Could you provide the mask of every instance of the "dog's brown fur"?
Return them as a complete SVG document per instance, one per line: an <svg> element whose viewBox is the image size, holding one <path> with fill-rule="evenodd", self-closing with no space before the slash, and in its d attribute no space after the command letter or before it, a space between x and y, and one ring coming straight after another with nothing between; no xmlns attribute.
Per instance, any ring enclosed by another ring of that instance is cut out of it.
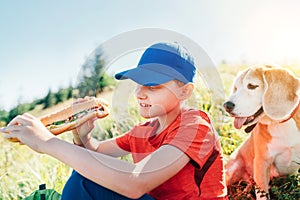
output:
<svg viewBox="0 0 300 200"><path fill-rule="evenodd" d="M226 103L224 105L229 114L233 117L238 118L244 118L253 115L257 110L251 112L251 108L243 108L247 106L251 107L251 101L255 102L257 108L261 105L264 112L248 125L257 123L251 134L237 150L232 155L226 166L227 184L231 184L242 179L247 180L253 178L256 183L262 190L268 191L269 178L296 173L300 167L300 151L300 109L298 109L300 97L300 80L287 70L280 67L266 66L250 67L237 76L234 86L233 93L227 102L232 102L235 108L229 108ZM251 90L249 84L257 88ZM265 199L265 197L261 198L257 196L257 199Z"/></svg>

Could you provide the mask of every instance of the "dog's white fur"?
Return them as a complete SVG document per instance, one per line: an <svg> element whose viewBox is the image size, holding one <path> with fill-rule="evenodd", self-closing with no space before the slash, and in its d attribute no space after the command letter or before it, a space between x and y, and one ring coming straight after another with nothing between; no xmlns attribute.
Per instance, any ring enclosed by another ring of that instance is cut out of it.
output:
<svg viewBox="0 0 300 200"><path fill-rule="evenodd" d="M288 70L280 67L268 66L253 66L239 73L234 82L233 92L227 102L231 102L234 106L230 109L226 109L232 117L238 119L251 116L255 113L262 107L264 112L256 117L253 122L246 125L248 126L257 123L250 135L236 151L231 156L226 165L227 185L231 184L242 179L247 180L253 178L257 185L264 191L268 191L270 178L284 175L288 175L296 173L300 167L300 108L298 109L300 98L300 80L296 77ZM266 199L266 197L261 197L257 194L257 199Z"/></svg>

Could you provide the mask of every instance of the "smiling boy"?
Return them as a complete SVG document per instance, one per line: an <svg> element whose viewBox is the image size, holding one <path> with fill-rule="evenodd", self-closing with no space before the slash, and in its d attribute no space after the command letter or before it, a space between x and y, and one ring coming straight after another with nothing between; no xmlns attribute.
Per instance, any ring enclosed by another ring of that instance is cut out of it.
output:
<svg viewBox="0 0 300 200"><path fill-rule="evenodd" d="M52 156L67 164L74 169L73 173L66 184L61 199L154 199L160 200L199 199L227 199L220 143L209 118L205 112L195 109L188 109L183 107L183 102L192 95L194 87L193 81L196 71L192 58L184 48L177 44L157 43L146 49L141 58L137 67L114 75L118 80L130 79L138 84L135 93L138 104L140 115L148 120L135 126L130 131L118 137L103 141L98 141L91 137L90 133L93 128L93 120L86 123L73 132L75 145L65 142L54 136L43 126L39 120L28 114L21 115L12 120L5 131L10 133L5 137L16 137L23 143L35 150ZM132 155L134 163L129 163L116 158L128 154ZM77 101L85 101L84 98Z"/></svg>

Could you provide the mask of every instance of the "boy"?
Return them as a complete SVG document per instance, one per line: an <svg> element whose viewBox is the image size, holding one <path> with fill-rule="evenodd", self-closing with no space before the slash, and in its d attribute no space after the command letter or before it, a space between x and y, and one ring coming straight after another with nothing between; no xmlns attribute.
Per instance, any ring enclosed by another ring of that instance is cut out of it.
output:
<svg viewBox="0 0 300 200"><path fill-rule="evenodd" d="M58 159L72 167L74 171L63 189L62 200L67 199L146 199L170 200L191 199L227 199L224 178L220 143L207 114L199 110L183 108L182 103L191 96L194 88L193 81L196 69L192 59L185 49L177 44L158 43L147 48L140 60L137 67L114 75L117 80L130 79L138 83L135 93L138 102L140 115L149 120L136 126L127 133L115 138L99 142L90 136L90 132L93 128L93 120L86 123L73 132L74 138L74 145L61 140L52 135L37 119L28 114L16 117L5 130L10 132L9 137L15 137L36 151L45 153ZM130 153L132 154L134 165L116 158ZM84 98L77 101L84 101Z"/></svg>

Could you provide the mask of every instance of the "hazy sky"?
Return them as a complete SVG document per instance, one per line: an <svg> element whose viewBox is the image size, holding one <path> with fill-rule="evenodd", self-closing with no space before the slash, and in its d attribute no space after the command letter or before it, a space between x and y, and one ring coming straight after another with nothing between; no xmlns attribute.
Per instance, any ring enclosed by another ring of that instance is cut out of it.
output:
<svg viewBox="0 0 300 200"><path fill-rule="evenodd" d="M217 64L225 60L229 63L242 63L253 64L267 62L282 64L295 64L300 63L300 1L284 0L200 0L196 1L184 0L130 0L126 1L82 0L46 1L30 0L22 1L12 0L8 1L0 0L0 68L1 72L0 85L0 108L10 109L19 102L23 103L45 96L50 87L54 92L60 87L66 87L75 80L81 66L89 55L96 47L114 36L132 30L146 28L158 28L171 30L187 36L199 44Z"/></svg>

